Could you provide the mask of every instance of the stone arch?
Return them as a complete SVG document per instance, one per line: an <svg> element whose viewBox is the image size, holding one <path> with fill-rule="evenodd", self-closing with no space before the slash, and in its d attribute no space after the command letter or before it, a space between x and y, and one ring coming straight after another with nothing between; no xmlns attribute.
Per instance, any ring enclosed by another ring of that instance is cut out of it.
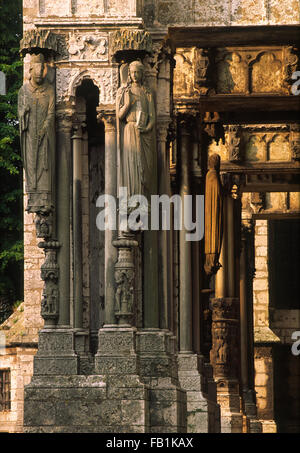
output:
<svg viewBox="0 0 300 453"><path fill-rule="evenodd" d="M92 72L87 69L84 70L77 73L73 77L70 82L68 93L70 99L75 99L76 97L76 92L77 88L79 88L84 80L91 80L94 84L99 89L99 93L101 93L102 86L99 84L95 76Z"/></svg>

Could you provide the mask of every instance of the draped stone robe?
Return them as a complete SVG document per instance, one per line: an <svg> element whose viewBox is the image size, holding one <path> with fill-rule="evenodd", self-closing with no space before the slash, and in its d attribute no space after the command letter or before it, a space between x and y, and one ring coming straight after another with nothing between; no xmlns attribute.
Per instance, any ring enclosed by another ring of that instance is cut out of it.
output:
<svg viewBox="0 0 300 453"><path fill-rule="evenodd" d="M216 168L210 168L206 176L205 205L205 263L204 267L207 274L209 275L217 271L219 267L219 263L218 260L221 249L223 228L223 204L222 187L220 182L219 173Z"/></svg>
<svg viewBox="0 0 300 453"><path fill-rule="evenodd" d="M24 84L19 91L18 104L18 110L21 144L21 148L26 180L25 182L28 195L28 203L27 210L30 212L39 212L43 210L48 210L53 204L54 182L55 154L55 94L53 86L45 81L42 85L35 87L29 82ZM39 140L40 131L45 131L44 136Z"/></svg>
<svg viewBox="0 0 300 453"><path fill-rule="evenodd" d="M130 90L130 86L128 87L119 89L117 97L117 105L120 140L119 186L127 187L129 197L136 194L141 194L148 195L152 193L153 171L155 163L153 146L154 144L154 130L144 133L140 133L137 126L140 124L145 127L152 120L155 115L153 95L148 88L141 86L139 95L130 91L132 101L128 111L123 112L125 90Z"/></svg>

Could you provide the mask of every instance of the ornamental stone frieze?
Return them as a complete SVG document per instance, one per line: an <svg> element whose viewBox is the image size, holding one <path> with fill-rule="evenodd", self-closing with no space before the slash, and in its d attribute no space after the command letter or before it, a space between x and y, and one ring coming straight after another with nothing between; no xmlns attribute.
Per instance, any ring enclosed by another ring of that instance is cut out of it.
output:
<svg viewBox="0 0 300 453"><path fill-rule="evenodd" d="M175 99L182 98L197 98L201 96L212 96L216 94L237 95L290 95L293 82L292 75L297 69L299 65L299 52L297 48L291 46L269 47L232 47L209 49L193 47L177 48L175 56L176 66L174 70L174 78L173 87ZM213 66L214 71L210 70Z"/></svg>
<svg viewBox="0 0 300 453"><path fill-rule="evenodd" d="M111 54L117 56L118 53L122 53L128 51L133 51L145 53L151 53L153 49L153 45L151 35L147 32L143 30L139 30L126 28L122 28L111 34L110 38L111 42L111 46L110 50Z"/></svg>

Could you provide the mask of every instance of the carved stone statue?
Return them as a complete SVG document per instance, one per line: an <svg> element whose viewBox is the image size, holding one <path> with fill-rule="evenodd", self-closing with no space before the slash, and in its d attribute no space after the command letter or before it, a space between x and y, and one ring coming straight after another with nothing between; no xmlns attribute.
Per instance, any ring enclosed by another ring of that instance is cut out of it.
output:
<svg viewBox="0 0 300 453"><path fill-rule="evenodd" d="M204 266L206 274L210 275L216 272L220 266L218 260L221 249L223 226L223 205L222 188L219 175L220 163L220 156L217 154L213 154L209 157L208 164L208 171L206 177L205 202L205 262Z"/></svg>
<svg viewBox="0 0 300 453"><path fill-rule="evenodd" d="M18 103L18 110L20 129L21 147L26 180L26 191L28 194L28 203L27 210L34 213L49 212L53 205L54 172L55 166L55 93L54 88L46 79L44 58L42 54L31 56L30 71L30 78L29 82L24 84L19 92Z"/></svg>
<svg viewBox="0 0 300 453"><path fill-rule="evenodd" d="M116 102L116 109L118 122L119 144L120 161L119 166L119 186L127 187L128 197L137 194L142 194L146 195L152 192L151 187L153 170L155 165L154 144L155 107L152 92L144 84L144 65L138 61L133 61L129 66L123 65L120 70L121 80L121 86L118 91ZM129 77L126 76L127 70L129 70Z"/></svg>

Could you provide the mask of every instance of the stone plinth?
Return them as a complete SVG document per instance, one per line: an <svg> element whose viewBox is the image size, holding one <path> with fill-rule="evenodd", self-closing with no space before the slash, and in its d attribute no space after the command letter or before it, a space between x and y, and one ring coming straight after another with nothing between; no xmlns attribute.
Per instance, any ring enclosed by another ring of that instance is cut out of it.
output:
<svg viewBox="0 0 300 453"><path fill-rule="evenodd" d="M78 372L78 358L74 351L74 332L70 329L42 329L39 333L39 344L37 353L34 360L34 375L38 376L41 375L76 375Z"/></svg>
<svg viewBox="0 0 300 453"><path fill-rule="evenodd" d="M186 432L186 394L179 385L176 360L175 355L175 339L169 331L154 329L143 329L137 333L137 351L139 359L139 371L142 381L149 385L150 404L150 432L160 433L161 432Z"/></svg>
<svg viewBox="0 0 300 453"><path fill-rule="evenodd" d="M207 380L204 376L204 369L201 357L195 354L188 354L180 353L178 356L178 373L180 385L186 391L187 399L187 432L196 433L219 432L220 416L220 409L216 401L216 395L212 380ZM202 390L205 388L207 393Z"/></svg>
<svg viewBox="0 0 300 453"><path fill-rule="evenodd" d="M113 417L114 411L118 411L120 415L117 421L112 420L111 429L104 432L149 432L149 398L150 398L148 386L142 382L139 375L138 358L136 352L136 328L113 326L104 328L99 330L99 338L98 351L95 357L95 372L105 376L107 386L107 401L110 402L112 413L107 415L108 418Z"/></svg>
<svg viewBox="0 0 300 453"><path fill-rule="evenodd" d="M50 380L48 376L38 376L34 375L30 384L25 389L24 424L24 431L28 433L48 433L105 432L111 428L110 423L117 423L120 417L118 404L112 407L106 396L106 385L102 376L52 376Z"/></svg>

